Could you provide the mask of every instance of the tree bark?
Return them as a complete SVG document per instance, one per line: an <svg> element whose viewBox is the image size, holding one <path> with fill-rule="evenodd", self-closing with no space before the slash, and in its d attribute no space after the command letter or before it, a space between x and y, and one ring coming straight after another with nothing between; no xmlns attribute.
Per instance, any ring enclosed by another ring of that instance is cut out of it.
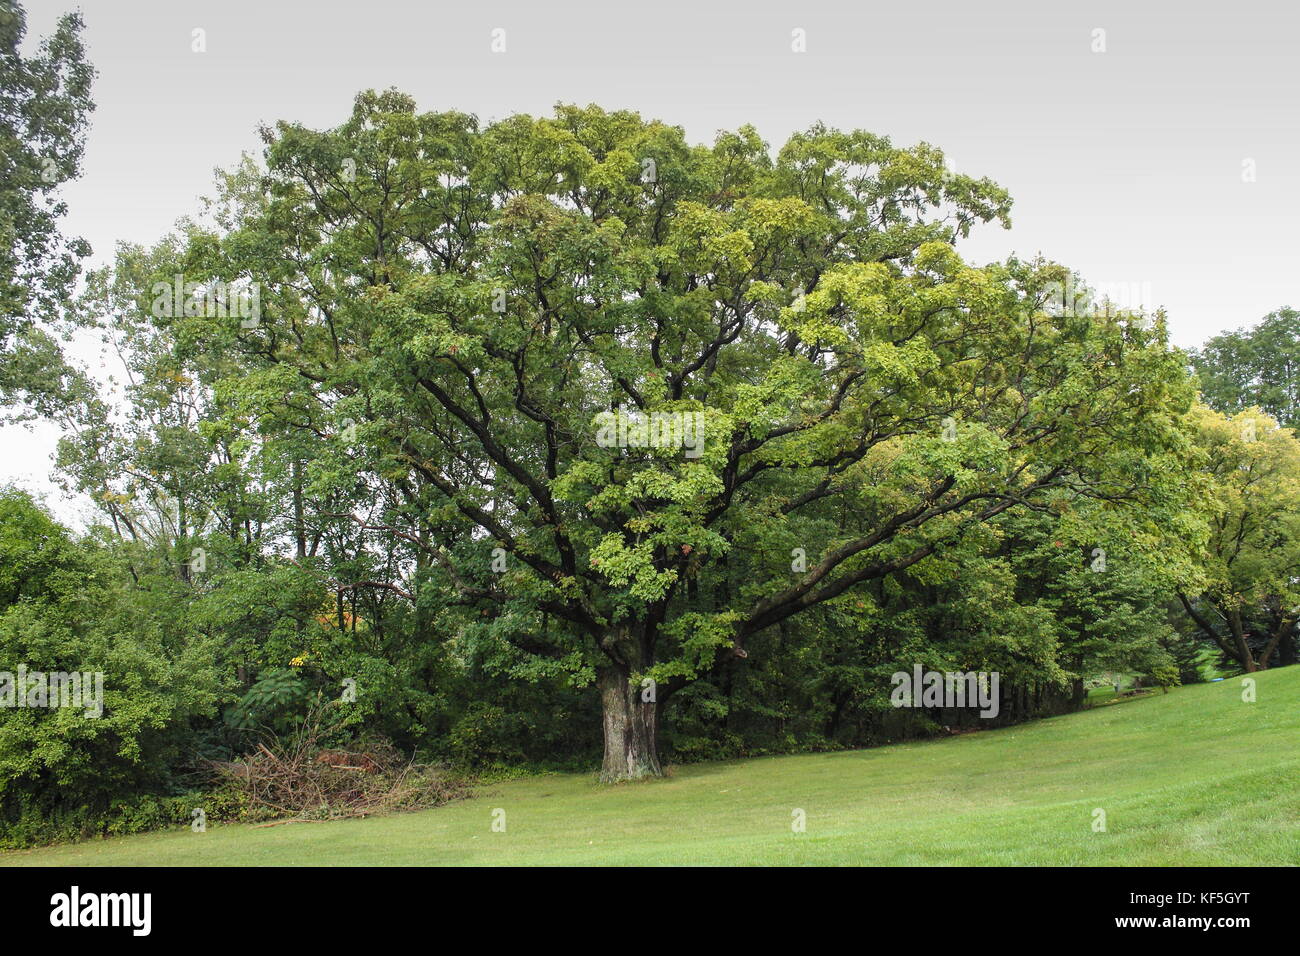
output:
<svg viewBox="0 0 1300 956"><path fill-rule="evenodd" d="M1273 656L1279 647L1284 637L1293 632L1296 625L1295 619L1286 612L1279 610L1278 615L1278 622L1258 659L1259 669L1264 670L1269 668Z"/></svg>
<svg viewBox="0 0 1300 956"><path fill-rule="evenodd" d="M624 664L613 663L598 669L597 682L601 697L604 735L604 756L600 780L605 783L662 776L662 770L657 750L658 703L654 695L631 683L631 669Z"/></svg>
<svg viewBox="0 0 1300 956"><path fill-rule="evenodd" d="M301 463L296 456L291 463L294 531L296 544L296 554L299 561L304 560L307 556L307 551L304 501L303 496L303 479Z"/></svg>
<svg viewBox="0 0 1300 956"><path fill-rule="evenodd" d="M1229 659L1236 660L1247 673L1255 671L1255 663L1244 640L1238 640L1235 632L1232 640L1222 637L1209 621L1198 613L1187 596L1179 592L1179 598L1184 608L1193 621L1200 627L1203 632L1215 642ZM1233 631L1230 615L1219 608L1220 613L1229 624L1229 629Z"/></svg>
<svg viewBox="0 0 1300 956"><path fill-rule="evenodd" d="M1228 621L1234 644L1237 650L1237 658L1247 673L1253 673L1260 669L1250 650L1246 637L1239 607L1229 607L1226 617Z"/></svg>

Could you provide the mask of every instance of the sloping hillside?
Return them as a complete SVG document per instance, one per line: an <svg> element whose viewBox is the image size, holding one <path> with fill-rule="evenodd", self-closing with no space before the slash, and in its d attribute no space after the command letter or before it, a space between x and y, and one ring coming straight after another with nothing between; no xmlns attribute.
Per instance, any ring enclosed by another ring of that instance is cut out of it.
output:
<svg viewBox="0 0 1300 956"><path fill-rule="evenodd" d="M4 864L89 865L609 864L945 864L1228 865L1300 863L1300 666L1257 675L1257 701L1243 703L1241 679L1196 686L1026 725L943 740L854 752L748 760L677 768L670 779L608 788L583 775L544 776L492 785L473 799L431 811L379 819L270 827L214 826L201 835L185 830L5 854ZM791 831L797 809L806 814L806 832ZM495 810L504 810L505 832L492 830ZM1097 809L1105 811L1106 832L1094 832Z"/></svg>

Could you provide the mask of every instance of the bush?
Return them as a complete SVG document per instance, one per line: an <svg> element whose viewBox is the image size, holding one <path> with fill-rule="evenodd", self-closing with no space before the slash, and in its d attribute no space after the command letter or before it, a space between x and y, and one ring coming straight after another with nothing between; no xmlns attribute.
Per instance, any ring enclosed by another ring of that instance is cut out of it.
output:
<svg viewBox="0 0 1300 956"><path fill-rule="evenodd" d="M146 591L120 585L111 554L73 541L65 530L49 521L32 537L0 536L0 561L6 604L0 605L0 669L6 706L0 707L0 843L18 845L123 829L126 833L172 818L165 800L186 789L179 776L190 756L194 721L214 717L222 694L213 643L189 630L181 617L143 613L138 601ZM16 685L22 668L31 675L56 673L101 675L102 698L94 691L95 707L45 705ZM20 493L0 492L0 513L29 529L37 523L38 506Z"/></svg>
<svg viewBox="0 0 1300 956"><path fill-rule="evenodd" d="M69 842L102 836L120 836L162 829L171 826L192 824L194 809L202 809L208 822L238 820L246 815L246 802L238 791L228 788L166 796L143 794L127 799L114 800L106 809L96 810L90 807L66 805L48 806L31 794L22 794L10 800L6 809L7 816L0 828L0 849L21 849L61 842Z"/></svg>
<svg viewBox="0 0 1300 956"><path fill-rule="evenodd" d="M311 695L305 683L297 673L286 668L271 668L264 672L254 684L227 713L227 721L234 727L241 730L268 728L278 733L289 732L304 715Z"/></svg>
<svg viewBox="0 0 1300 956"><path fill-rule="evenodd" d="M1157 666L1153 668L1149 676L1151 682L1160 687L1166 693L1170 687L1180 686L1182 682L1179 667L1175 664L1171 663Z"/></svg>

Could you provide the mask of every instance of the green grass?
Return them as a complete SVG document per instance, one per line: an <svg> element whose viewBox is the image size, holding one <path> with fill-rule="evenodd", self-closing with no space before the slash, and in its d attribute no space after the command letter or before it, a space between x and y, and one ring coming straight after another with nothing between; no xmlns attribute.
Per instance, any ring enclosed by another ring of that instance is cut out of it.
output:
<svg viewBox="0 0 1300 956"><path fill-rule="evenodd" d="M852 752L743 760L677 768L668 779L605 788L586 775L556 775L514 780L487 787L472 799L430 811L375 819L256 828L242 825L212 826L203 834L182 830L3 854L0 863L23 865L763 864L1256 865L1300 862L1300 666L1257 675L1257 702L1243 703L1240 678L1105 705L1078 714L953 738ZM792 809L806 810L806 833L791 832ZM490 830L495 807L506 810L506 833ZM1093 832L1093 808L1105 809L1108 832Z"/></svg>

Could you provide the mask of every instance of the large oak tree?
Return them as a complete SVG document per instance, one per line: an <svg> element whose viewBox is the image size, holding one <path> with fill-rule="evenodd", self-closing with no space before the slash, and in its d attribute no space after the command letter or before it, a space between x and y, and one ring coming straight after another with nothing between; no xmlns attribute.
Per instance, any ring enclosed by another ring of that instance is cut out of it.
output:
<svg viewBox="0 0 1300 956"><path fill-rule="evenodd" d="M972 267L953 248L977 223L1008 222L1010 199L994 182L950 173L934 147L898 148L881 136L816 127L792 136L774 156L752 128L719 134L712 146L690 145L680 129L624 112L561 105L549 119L518 115L484 126L465 113L418 113L407 96L363 93L347 123L323 133L287 123L266 131L266 176L232 180L221 227L190 242L186 278L259 282L262 314L256 323L179 316L171 320L196 347L240 359L215 388L232 421L275 443L296 432L316 438L315 485L345 484L361 471L378 507L345 516L413 557L404 574L352 584L384 590L456 622L462 646L523 677L561 673L598 687L604 711L604 780L659 774L657 731L663 706L689 680L746 651L751 636L819 604L863 608L867 584L922 565L1015 507L1063 512L1085 497L1125 513L1137 528L1178 490L1179 422L1191 396L1159 323L1053 309L1053 292L1071 279L1063 268L1038 261ZM603 442L609 413L699 424L702 441Z"/></svg>

